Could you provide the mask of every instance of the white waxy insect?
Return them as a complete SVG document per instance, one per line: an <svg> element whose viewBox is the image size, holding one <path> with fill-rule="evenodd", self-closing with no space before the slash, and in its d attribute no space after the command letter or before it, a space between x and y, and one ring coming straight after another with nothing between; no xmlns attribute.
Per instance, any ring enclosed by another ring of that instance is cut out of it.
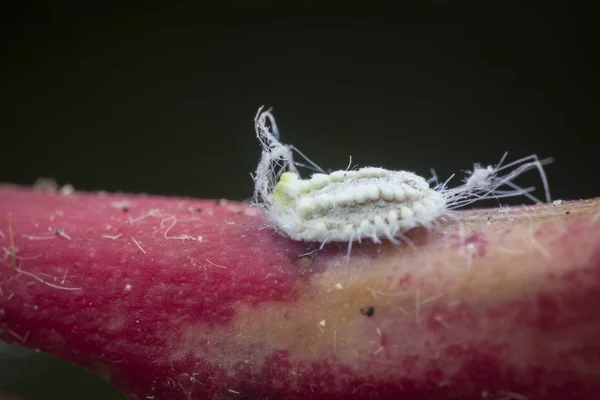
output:
<svg viewBox="0 0 600 400"><path fill-rule="evenodd" d="M305 181L293 172L284 172L269 197L270 205L268 212L277 223L277 227L295 240L316 241L351 241L369 237L376 241L380 238L394 239L397 234L417 226L426 226L446 211L446 204L442 194L430 188L426 180L410 172L381 170L376 174L372 173L373 168L363 168L353 172L337 171L328 175L318 175ZM402 207L406 210L403 214Z"/></svg>
<svg viewBox="0 0 600 400"><path fill-rule="evenodd" d="M256 134L262 145L262 155L254 177L255 183L254 201L264 212L271 227L295 240L324 242L348 242L349 253L352 242L370 238L377 244L384 238L396 243L404 232L415 227L432 227L437 219L452 210L483 199L525 196L539 203L531 193L535 188L521 188L513 182L516 177L533 168L537 168L543 181L547 201L551 202L543 165L550 163L551 159L540 160L534 155L503 165L505 154L498 165L485 167L475 164L473 171L469 171L462 184L454 188L446 188L448 181L438 184L436 176L429 181L411 172L403 171L392 171L375 167L366 167L355 170L339 170L328 174L293 146L282 144L279 140L279 133L270 110L263 111L261 106L255 119ZM306 167L316 171L309 179L302 179L297 167ZM293 161L294 150L308 163ZM430 181L436 181L436 186L430 188Z"/></svg>

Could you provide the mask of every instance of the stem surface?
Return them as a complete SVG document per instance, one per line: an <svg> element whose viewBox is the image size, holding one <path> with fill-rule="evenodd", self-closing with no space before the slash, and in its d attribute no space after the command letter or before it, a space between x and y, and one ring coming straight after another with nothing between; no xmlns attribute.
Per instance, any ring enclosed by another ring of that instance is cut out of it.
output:
<svg viewBox="0 0 600 400"><path fill-rule="evenodd" d="M61 195L5 185L0 187L0 330L2 339L47 352L99 373L132 399L310 399L333 398L478 399L534 399L599 398L600 390L600 200L462 212L449 215L433 230L416 229L408 233L409 245L354 244L350 261L346 262L346 244L329 244L319 251L319 244L295 242L273 233L258 210L242 203L135 195L77 193Z"/></svg>

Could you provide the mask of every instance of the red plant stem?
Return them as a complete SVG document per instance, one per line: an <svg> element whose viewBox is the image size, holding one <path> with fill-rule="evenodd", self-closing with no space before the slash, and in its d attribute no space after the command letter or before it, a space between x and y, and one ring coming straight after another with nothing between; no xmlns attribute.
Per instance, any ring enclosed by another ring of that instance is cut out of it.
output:
<svg viewBox="0 0 600 400"><path fill-rule="evenodd" d="M70 195L46 194L23 188L0 186L0 327L3 339L47 352L101 373L132 399L281 398L533 399L599 398L600 387L600 200L459 213L430 231L414 230L408 234L411 246L355 244L349 264L345 260L346 245L332 244L317 252L318 245L291 241L263 228L265 221L257 209L239 203L162 197L76 193Z"/></svg>

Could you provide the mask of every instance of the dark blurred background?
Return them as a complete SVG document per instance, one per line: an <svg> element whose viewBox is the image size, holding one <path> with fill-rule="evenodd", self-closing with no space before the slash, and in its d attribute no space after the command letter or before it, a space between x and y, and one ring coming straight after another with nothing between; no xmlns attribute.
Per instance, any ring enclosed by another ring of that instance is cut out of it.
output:
<svg viewBox="0 0 600 400"><path fill-rule="evenodd" d="M258 161L259 147L253 132L253 119L259 105L273 106L284 142L295 144L324 168L345 168L350 154L359 165L373 164L425 174L434 166L442 178L471 166L472 162L495 163L506 150L512 159L531 154L555 157L556 162L547 169L554 197L565 199L596 196L598 128L598 14L575 5L538 8L534 5L461 7L450 1L424 1L393 11L366 5L360 10L278 7L253 2L206 6L198 2L147 3L142 7L9 5L2 6L2 61L0 65L1 123L3 156L0 160L0 181L32 184L37 177L49 177L83 190L100 190L243 199L250 196L253 183L249 175Z"/></svg>
<svg viewBox="0 0 600 400"><path fill-rule="evenodd" d="M31 185L38 177L50 177L81 190L121 191L217 198L246 199L254 188L250 177L261 152L253 131L253 119L259 105L273 106L283 141L297 146L324 168L345 168L351 154L355 163L411 170L426 176L434 166L441 178L471 167L473 162L496 163L506 150L511 160L531 154L556 158L547 171L554 200L597 197L599 108L598 16L587 2L563 2L558 6L486 2L477 6L442 0L407 3L400 9L379 9L367 2L351 11L348 4L336 10L305 5L297 8L284 4L229 1L206 6L205 2L148 2L135 6L82 3L75 5L0 1L0 128L1 136L0 181ZM532 171L523 184L539 184L539 179Z"/></svg>

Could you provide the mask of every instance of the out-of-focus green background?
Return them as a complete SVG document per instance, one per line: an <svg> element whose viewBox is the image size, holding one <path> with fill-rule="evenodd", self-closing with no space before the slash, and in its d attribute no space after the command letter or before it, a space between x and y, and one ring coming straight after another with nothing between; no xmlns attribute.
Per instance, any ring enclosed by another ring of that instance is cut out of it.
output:
<svg viewBox="0 0 600 400"><path fill-rule="evenodd" d="M66 362L46 354L38 353L17 345L10 345L0 341L0 394L10 394L20 396L24 399L71 399L108 400L122 400L126 398L102 379Z"/></svg>
<svg viewBox="0 0 600 400"><path fill-rule="evenodd" d="M597 49L598 17L583 1L538 8L532 4L507 5L487 2L465 5L458 1L407 1L401 10L379 9L369 2L352 11L349 4L331 11L324 5L314 8L251 2L146 2L141 6L112 5L108 3L0 1L0 129L1 135L0 182L31 184L39 177L50 177L81 190L124 191L217 198L246 199L253 193L251 174L259 158L259 147L253 132L253 119L259 105L273 106L284 143L292 143L325 168L345 168L352 154L354 163L412 170L425 176L433 166L441 179L472 166L472 162L495 163L508 150L510 160L535 153L557 159L547 170L554 198L567 199L597 196L597 161L599 122L597 115L599 97ZM0 391L22 394L25 399L119 399L102 380L44 355L2 345L0 349ZM539 178L533 172L521 185L539 185Z"/></svg>

